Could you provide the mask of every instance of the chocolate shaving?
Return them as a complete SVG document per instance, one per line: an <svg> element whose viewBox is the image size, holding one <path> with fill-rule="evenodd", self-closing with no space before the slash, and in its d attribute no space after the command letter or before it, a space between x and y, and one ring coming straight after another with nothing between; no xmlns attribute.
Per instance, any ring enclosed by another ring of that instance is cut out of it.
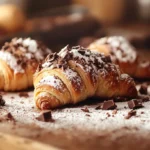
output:
<svg viewBox="0 0 150 150"><path fill-rule="evenodd" d="M117 106L114 101L115 100L107 100L109 101L104 101L101 108L103 109L101 110L112 110L117 108Z"/></svg>
<svg viewBox="0 0 150 150"><path fill-rule="evenodd" d="M133 116L136 116L136 111L134 110L132 110L128 112L127 116L125 116L125 119L129 119Z"/></svg>
<svg viewBox="0 0 150 150"><path fill-rule="evenodd" d="M28 98L29 97L28 93L24 92L19 93L19 96L22 97Z"/></svg>
<svg viewBox="0 0 150 150"><path fill-rule="evenodd" d="M55 122L55 121L52 117L52 115L50 110L44 110L46 111L42 111L38 117L35 118L39 121L48 122Z"/></svg>
<svg viewBox="0 0 150 150"><path fill-rule="evenodd" d="M124 105L124 109L127 109L126 105L125 107Z"/></svg>
<svg viewBox="0 0 150 150"><path fill-rule="evenodd" d="M4 106L5 105L5 101L2 96L1 94L0 97L0 106Z"/></svg>
<svg viewBox="0 0 150 150"><path fill-rule="evenodd" d="M15 120L11 113L10 112L6 114L6 120L14 121L15 123Z"/></svg>
<svg viewBox="0 0 150 150"><path fill-rule="evenodd" d="M101 109L102 105L102 104L101 102L98 106L97 105L95 109L97 110Z"/></svg>
<svg viewBox="0 0 150 150"><path fill-rule="evenodd" d="M106 114L109 118L111 116L110 113L107 112Z"/></svg>
<svg viewBox="0 0 150 150"><path fill-rule="evenodd" d="M137 97L143 101L141 102L146 102L150 101L150 96L148 95L140 95Z"/></svg>
<svg viewBox="0 0 150 150"><path fill-rule="evenodd" d="M81 109L84 113L85 112L89 113L90 112L88 108L86 107Z"/></svg>
<svg viewBox="0 0 150 150"><path fill-rule="evenodd" d="M133 99L133 100L128 101L128 107L131 109L135 109L142 108L143 107L142 102L142 100Z"/></svg>
<svg viewBox="0 0 150 150"><path fill-rule="evenodd" d="M139 90L140 94L145 94L145 96L148 92L147 91L147 85L146 84L142 84Z"/></svg>

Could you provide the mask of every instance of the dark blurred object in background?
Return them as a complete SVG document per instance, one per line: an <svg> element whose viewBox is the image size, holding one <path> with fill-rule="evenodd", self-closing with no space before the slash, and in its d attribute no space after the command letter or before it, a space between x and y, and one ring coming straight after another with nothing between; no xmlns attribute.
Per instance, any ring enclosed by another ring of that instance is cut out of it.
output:
<svg viewBox="0 0 150 150"><path fill-rule="evenodd" d="M107 33L107 29L116 28L123 29L121 34L124 35L125 32L124 27L129 25L130 30L129 35L134 35L132 42L136 47L144 47L149 48L150 38L150 34L149 29L144 29L147 23L149 27L149 23L150 15L149 17L150 0L93 0L95 1L87 0L54 0L56 1L46 0L43 1L39 0L1 0L0 4L9 3L17 4L16 9L20 8L18 12L13 10L8 7L1 11L0 20L0 44L3 44L3 42L7 41L14 37L30 37L35 38L41 40L50 47L61 45L63 46L66 44L70 43L72 44L77 43L85 46L92 41L97 38L109 35ZM135 28L130 24L140 24L136 29L139 33L135 35L136 31L131 30ZM119 32L113 29L113 35L115 35ZM146 35L143 36L142 30L146 30ZM73 4L79 4L78 6ZM26 12L25 14L22 12Z"/></svg>
<svg viewBox="0 0 150 150"><path fill-rule="evenodd" d="M38 14L40 12L47 10L49 10L53 8L60 7L64 6L69 5L71 4L71 0L28 0L28 5L27 12L29 16L32 15Z"/></svg>

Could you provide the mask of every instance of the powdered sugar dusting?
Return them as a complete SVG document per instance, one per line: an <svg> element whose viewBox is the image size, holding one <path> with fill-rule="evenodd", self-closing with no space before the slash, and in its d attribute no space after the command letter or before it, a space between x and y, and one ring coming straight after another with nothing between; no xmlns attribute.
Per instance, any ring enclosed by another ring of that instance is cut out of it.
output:
<svg viewBox="0 0 150 150"><path fill-rule="evenodd" d="M51 51L47 48L42 45L41 45L35 40L29 38L25 39L21 38L17 39L18 38L13 38L11 42L7 43L7 41L2 48L0 52L0 59L4 60L10 66L13 71L14 69L14 73L24 73L24 68L17 62L20 62L26 64L28 60L34 59L39 62L40 61L42 61L44 59L45 55L49 54Z"/></svg>
<svg viewBox="0 0 150 150"><path fill-rule="evenodd" d="M82 85L82 82L81 77L77 74L78 73L69 68L68 68L64 70L64 73L70 81L71 81L75 88L75 90L80 90L78 89L83 90L81 89Z"/></svg>
<svg viewBox="0 0 150 150"><path fill-rule="evenodd" d="M1 59L5 61L6 61L6 62L11 68L12 69L14 70L14 73L19 73L17 72L24 73L24 69L19 65L17 63L17 59L10 53L6 51L0 51L0 59Z"/></svg>
<svg viewBox="0 0 150 150"><path fill-rule="evenodd" d="M22 44L23 47L19 50L21 50L27 53L24 55L29 59L31 59L33 56L33 54L35 58L39 61L44 59L43 51L39 46L36 40L34 40L30 38L22 39L24 38L18 38L20 39L15 39L11 40L15 43L13 44ZM45 50L46 53L47 51L47 54L51 52L47 47Z"/></svg>
<svg viewBox="0 0 150 150"><path fill-rule="evenodd" d="M129 42L123 37L119 36L110 36L112 37L107 37L101 38L101 39L96 41L96 44L106 44L110 46L111 48L112 55L114 55L114 57L112 57L113 62L114 61L118 60L122 62L131 62L131 63L135 61L137 57L137 53L136 52Z"/></svg>
<svg viewBox="0 0 150 150"><path fill-rule="evenodd" d="M1 109L0 118L6 111L11 112L12 116L13 115L17 122L33 125L34 124L47 130L51 131L66 130L71 130L73 133L74 129L81 129L82 131L86 131L91 130L96 133L98 134L100 132L104 130L110 131L116 129L118 129L125 126L130 128L135 127L137 127L141 129L146 129L149 133L150 129L150 102L143 103L144 107L136 110L137 112L137 116L134 116L129 119L127 119L123 118L127 115L130 110L129 108L125 108L123 107L127 106L127 102L119 102L115 104L117 104L117 108L118 110L116 114L112 114L114 110L95 110L96 106L98 106L97 104L87 105L86 100L84 104L80 106L68 107L61 109L54 110L52 113L53 119L56 121L54 122L55 123L38 121L35 117L39 116L40 111L38 111L35 107L35 105L33 99L33 92L31 91L32 92L28 92L29 96L28 98L18 96L18 93L8 93L3 96L3 98L8 101L6 101L6 106L1 107ZM83 112L81 109L86 107L89 109L90 113ZM110 115L110 117L107 116L108 112ZM86 114L89 114L90 116L86 116ZM10 98L13 97L14 99ZM140 112L145 112L143 113Z"/></svg>
<svg viewBox="0 0 150 150"><path fill-rule="evenodd" d="M64 87L63 83L59 78L52 75L49 75L45 77L40 80L37 86L46 84L51 86L57 89L58 90L62 90Z"/></svg>

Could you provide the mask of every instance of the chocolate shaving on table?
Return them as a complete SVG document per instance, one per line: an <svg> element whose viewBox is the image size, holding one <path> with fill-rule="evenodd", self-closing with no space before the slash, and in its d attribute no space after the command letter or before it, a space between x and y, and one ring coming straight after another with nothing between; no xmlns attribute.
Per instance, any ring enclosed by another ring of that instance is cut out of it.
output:
<svg viewBox="0 0 150 150"><path fill-rule="evenodd" d="M8 113L7 113L5 117L6 117L6 120L13 121L15 122L15 120L12 114L10 112Z"/></svg>
<svg viewBox="0 0 150 150"><path fill-rule="evenodd" d="M48 122L55 122L55 121L52 117L52 115L50 110L44 110L46 111L42 111L38 117L35 118L39 121Z"/></svg>
<svg viewBox="0 0 150 150"><path fill-rule="evenodd" d="M86 107L81 109L84 113L85 112L89 113L90 112L88 108Z"/></svg>
<svg viewBox="0 0 150 150"><path fill-rule="evenodd" d="M101 109L103 103L99 103L101 104L97 104L99 105L94 108L97 110Z"/></svg>
<svg viewBox="0 0 150 150"><path fill-rule="evenodd" d="M135 109L142 108L143 107L142 102L142 100L133 99L133 100L128 101L128 107L131 109Z"/></svg>
<svg viewBox="0 0 150 150"><path fill-rule="evenodd" d="M133 116L136 116L136 111L134 110L132 110L128 112L127 116L125 116L125 119L129 119Z"/></svg>
<svg viewBox="0 0 150 150"><path fill-rule="evenodd" d="M147 85L146 84L143 84L141 85L139 90L140 94L146 94L144 95L148 94L147 87Z"/></svg>
<svg viewBox="0 0 150 150"><path fill-rule="evenodd" d="M144 102L146 102L150 101L150 96L148 95L139 95L138 98L142 100Z"/></svg>
<svg viewBox="0 0 150 150"><path fill-rule="evenodd" d="M5 104L5 100L4 100L2 95L0 95L0 106L4 106Z"/></svg>
<svg viewBox="0 0 150 150"><path fill-rule="evenodd" d="M109 117L111 116L110 113L107 112L106 114L108 118Z"/></svg>
<svg viewBox="0 0 150 150"><path fill-rule="evenodd" d="M20 95L18 96L28 98L29 96L30 95L26 92L22 92L18 94Z"/></svg>
<svg viewBox="0 0 150 150"><path fill-rule="evenodd" d="M117 106L114 101L115 100L107 100L109 101L104 101L101 107L103 111L104 110L112 110L117 108Z"/></svg>

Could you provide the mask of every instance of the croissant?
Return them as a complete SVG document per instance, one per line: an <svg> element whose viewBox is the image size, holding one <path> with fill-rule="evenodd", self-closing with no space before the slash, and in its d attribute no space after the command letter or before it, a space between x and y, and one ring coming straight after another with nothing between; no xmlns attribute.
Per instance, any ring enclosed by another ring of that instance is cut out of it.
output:
<svg viewBox="0 0 150 150"><path fill-rule="evenodd" d="M103 53L107 56L108 55L110 55L113 62L119 65L120 67L123 71L124 72L132 76L132 77L139 78L150 79L150 61L146 60L142 60L135 49L124 37L118 36L113 36L109 37L106 37L99 39L92 43L88 46L88 49L97 51Z"/></svg>
<svg viewBox="0 0 150 150"><path fill-rule="evenodd" d="M51 51L39 42L35 40L28 38L24 39L20 38L15 38L10 41L12 42L6 42L0 51L0 90L9 91L16 91L26 89L29 87L33 86L33 75L35 72L39 62L41 62L46 56L46 55L50 53Z"/></svg>
<svg viewBox="0 0 150 150"><path fill-rule="evenodd" d="M135 97L137 93L134 82L132 78L126 74L122 74L122 73L116 65L112 63L110 57L97 52L88 50L82 47L78 46L70 48L67 46L58 53L55 53L48 55L44 62L40 64L36 72L35 72L33 80L35 89L34 92L34 98L36 105L39 109L50 109L54 108L71 103L74 104L81 101L85 100L86 98L95 96L105 98L109 98L118 96Z"/></svg>

